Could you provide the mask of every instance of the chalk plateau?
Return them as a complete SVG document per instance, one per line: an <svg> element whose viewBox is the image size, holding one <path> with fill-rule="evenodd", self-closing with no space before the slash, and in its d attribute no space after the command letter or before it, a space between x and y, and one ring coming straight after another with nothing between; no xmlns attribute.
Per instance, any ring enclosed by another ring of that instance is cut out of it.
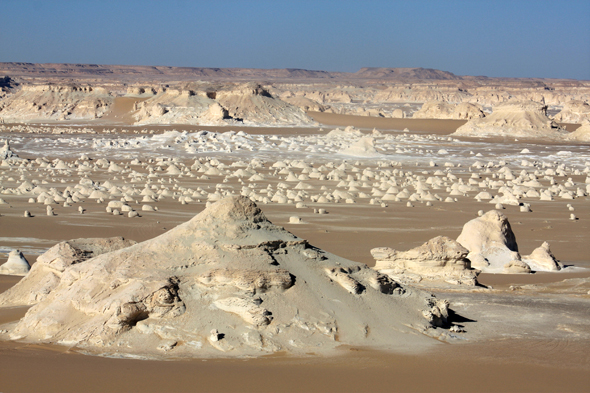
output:
<svg viewBox="0 0 590 393"><path fill-rule="evenodd" d="M60 278L51 291L41 298L9 332L11 338L34 342L59 343L106 355L162 356L169 357L252 356L278 352L303 354L328 352L341 345L360 345L384 349L432 343L432 336L444 339L446 330L435 327L448 327L449 303L419 289L403 286L366 265L350 261L318 249L267 220L261 210L247 197L227 197L213 204L187 222L153 239L75 263L60 265ZM38 290L38 281L21 284L20 289ZM48 268L38 270L53 274ZM426 334L409 334L418 331Z"/></svg>

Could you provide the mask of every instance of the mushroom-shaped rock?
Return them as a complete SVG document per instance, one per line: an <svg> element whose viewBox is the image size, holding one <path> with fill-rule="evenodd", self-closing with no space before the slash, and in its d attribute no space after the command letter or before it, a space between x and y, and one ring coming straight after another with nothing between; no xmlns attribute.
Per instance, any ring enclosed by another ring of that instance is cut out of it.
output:
<svg viewBox="0 0 590 393"><path fill-rule="evenodd" d="M23 255L20 250L13 250L8 254L8 258L6 262L0 266L0 274L9 275L15 275L24 276L30 271L31 267L29 263Z"/></svg>

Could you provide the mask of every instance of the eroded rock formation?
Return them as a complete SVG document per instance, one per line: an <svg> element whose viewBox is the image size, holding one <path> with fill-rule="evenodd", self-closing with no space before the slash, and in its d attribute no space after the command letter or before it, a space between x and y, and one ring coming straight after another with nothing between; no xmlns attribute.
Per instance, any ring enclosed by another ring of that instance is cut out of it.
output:
<svg viewBox="0 0 590 393"><path fill-rule="evenodd" d="M75 239L58 243L43 254L38 257L26 277L8 290L0 294L0 306L18 306L35 304L45 299L59 284L67 268L85 261L101 254L123 248L135 244L133 240L126 240L120 237L107 238Z"/></svg>
<svg viewBox="0 0 590 393"><path fill-rule="evenodd" d="M539 103L533 102L510 101L506 103L500 104L494 107L493 113L483 118L475 118L458 128L454 135L462 136L481 137L503 136L514 137L537 138L550 138L559 139L564 137L567 133L562 128L553 121L547 117L547 106Z"/></svg>
<svg viewBox="0 0 590 393"><path fill-rule="evenodd" d="M20 250L12 250L8 255L8 259L4 264L0 265L0 274L9 275L16 275L23 276L27 274L30 270L30 265Z"/></svg>
<svg viewBox="0 0 590 393"><path fill-rule="evenodd" d="M549 246L546 242L529 256L522 258L513 232L507 217L502 213L496 210L492 210L466 223L456 241L470 251L467 257L471 262L472 266L484 272L497 273L529 273L533 270L542 271L553 271L561 269L550 252Z"/></svg>
<svg viewBox="0 0 590 393"><path fill-rule="evenodd" d="M269 222L259 208L247 197L228 197L212 205L189 221L151 240L97 256L79 263L53 262L60 274L52 290L45 294L10 331L11 338L72 345L106 354L125 353L148 356L170 351L174 357L195 357L218 356L223 352L232 355L256 355L281 351L297 353L327 351L343 344L377 346L381 348L427 340L426 336L407 335L413 329L429 331L430 327L447 325L448 303L420 290L401 286L386 276L368 267L322 251ZM36 291L39 281L35 279L14 288ZM53 274L53 270L44 269L46 276Z"/></svg>
<svg viewBox="0 0 590 393"><path fill-rule="evenodd" d="M467 257L469 251L456 241L445 236L438 236L418 247L407 251L398 251L391 248L381 247L372 249L371 254L376 260L375 269L397 281L406 282L419 282L423 280L434 281L442 281L453 284L476 285L477 271L471 268L471 264Z"/></svg>
<svg viewBox="0 0 590 393"><path fill-rule="evenodd" d="M412 118L427 119L467 119L482 118L485 116L480 105L465 102L456 105L441 101L429 101L423 104L421 109L413 114Z"/></svg>

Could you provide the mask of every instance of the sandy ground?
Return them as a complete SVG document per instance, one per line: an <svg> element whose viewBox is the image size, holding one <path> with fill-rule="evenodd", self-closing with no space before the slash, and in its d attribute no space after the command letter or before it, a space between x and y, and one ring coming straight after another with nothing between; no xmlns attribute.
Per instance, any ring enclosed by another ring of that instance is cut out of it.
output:
<svg viewBox="0 0 590 393"><path fill-rule="evenodd" d="M256 359L194 361L150 361L93 357L78 354L59 348L3 343L0 347L0 377L3 392L130 392L188 392L357 392L361 391L382 392L423 392L427 391L448 392L587 392L588 367L574 363L579 360L557 356L551 364L536 360L548 353L560 355L559 347L547 347L546 343L533 341L527 342L506 340L489 345L458 346L442 345L438 350L417 356L374 352L361 349L343 349L340 357L295 359L278 356Z"/></svg>
<svg viewBox="0 0 590 393"><path fill-rule="evenodd" d="M437 344L433 350L419 354L382 353L356 348L343 348L341 356L333 358L311 357L301 359L279 356L256 359L172 361L167 362L104 358L82 355L66 348L7 342L0 342L0 392L137 391L150 392L201 391L205 392L246 391L268 392L383 391L498 392L502 391L551 392L588 391L590 364L587 350L590 346L589 289L582 290L577 280L590 278L590 270L567 268L565 272L524 275L480 274L480 283L494 288L486 291L438 291L437 295L448 298L471 338L463 344ZM475 217L478 210L490 210L494 205L467 197L459 203L435 203L431 208L420 202L410 209L403 202L390 202L386 208L366 204L307 204L311 209L297 209L292 205L261 205L269 219L316 246L349 259L374 265L369 249L383 245L405 251L439 235L457 238L464 223ZM3 253L17 246L31 262L58 241L74 238L122 236L138 241L150 239L191 218L206 207L204 203L179 204L169 198L158 203L159 212L140 212L142 217L134 219L106 214L104 204L84 203L85 215L78 214L76 205L70 208L56 207L57 217L46 217L44 205L27 203L22 197L2 195L9 205L0 205L0 248ZM544 241L549 241L553 252L564 264L589 269L588 246L590 227L590 205L587 198L546 202L534 200L532 213L520 213L517 206L506 206L504 212L509 218L522 254L528 254ZM359 127L388 129L383 121L390 121L394 130L410 119L371 119L338 115L319 114L329 125L355 125ZM413 120L411 131L447 134L463 122L448 120ZM260 134L318 133L317 129L285 129L269 128L247 130ZM26 313L26 308L0 309L0 324L16 320ZM180 186L214 186L220 179L207 181L183 178ZM0 292L19 282L18 277L0 276ZM573 204L579 220L569 221L568 203ZM300 216L303 224L289 224L289 216ZM313 214L313 207L328 209L328 215ZM23 210L29 210L36 217L22 218ZM574 176L574 181L583 182L586 176ZM109 175L104 174L96 180L106 180Z"/></svg>

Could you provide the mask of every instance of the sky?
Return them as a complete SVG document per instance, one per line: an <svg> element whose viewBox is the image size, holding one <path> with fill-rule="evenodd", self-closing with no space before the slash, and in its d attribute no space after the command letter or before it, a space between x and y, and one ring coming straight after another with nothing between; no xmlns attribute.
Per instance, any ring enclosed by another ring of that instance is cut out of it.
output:
<svg viewBox="0 0 590 393"><path fill-rule="evenodd" d="M483 75L493 77L525 77L564 78L590 80L590 0L564 0L556 1L534 0L448 0L366 1L214 0L203 1L75 0L0 0L0 62L71 63L182 66L191 67L299 68L314 70L355 72L362 67L414 67L433 68L452 72L457 75Z"/></svg>

